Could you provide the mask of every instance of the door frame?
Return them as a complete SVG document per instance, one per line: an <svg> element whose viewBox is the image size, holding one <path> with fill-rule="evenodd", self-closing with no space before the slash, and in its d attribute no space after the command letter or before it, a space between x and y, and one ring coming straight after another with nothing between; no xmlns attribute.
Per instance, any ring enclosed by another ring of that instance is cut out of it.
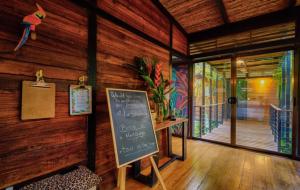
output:
<svg viewBox="0 0 300 190"><path fill-rule="evenodd" d="M300 130L298 125L299 121L298 117L300 113L295 110L300 108L298 98L300 94L300 75L299 77L300 71L300 48L282 47L284 48L278 48L266 50L260 50L248 52L239 52L233 53L229 55L221 56L213 58L211 57L207 59L202 59L192 63L194 64L199 62L203 62L215 60L227 59L231 59L231 77L230 81L231 85L230 84L231 90L231 97L236 97L236 90L237 72L236 63L237 57L243 56L247 56L278 52L282 51L286 51L293 50L294 54L293 71L293 76L294 80L293 85L293 104L292 133L292 154L286 154L274 151L252 147L250 147L236 144L236 122L237 114L236 112L237 108L237 104L231 104L231 118L230 139L230 143L222 142L213 140L205 139L201 137L191 137L191 139L199 140L212 143L218 144L235 148L239 148L246 149L252 151L281 156L290 158L300 160L300 157L297 157L297 145L300 144L300 138L297 134ZM192 91L192 95L194 93L191 87ZM190 120L193 121L193 118ZM299 151L300 154L300 148Z"/></svg>

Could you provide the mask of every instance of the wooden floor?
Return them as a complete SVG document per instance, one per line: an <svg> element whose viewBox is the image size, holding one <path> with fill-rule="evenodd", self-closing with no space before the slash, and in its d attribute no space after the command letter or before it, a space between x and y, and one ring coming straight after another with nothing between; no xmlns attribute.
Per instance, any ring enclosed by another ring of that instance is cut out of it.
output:
<svg viewBox="0 0 300 190"><path fill-rule="evenodd" d="M278 151L278 147L276 143L274 141L274 137L272 134L270 127L267 123L257 121L245 120L237 120L237 134L236 136L237 144L240 145L262 149L274 151ZM202 137L202 138L216 141L230 143L230 122L225 120L224 124L215 129L210 133L203 136Z"/></svg>
<svg viewBox="0 0 300 190"><path fill-rule="evenodd" d="M241 149L236 149L219 145L193 140L188 140L187 160L183 162L181 161L176 161L163 170L161 172L168 190L296 190L300 189L300 163L292 160L281 157L266 155L261 153L257 153ZM126 189L135 190L144 190L151 189L140 183L132 179L128 179L127 182ZM180 139L174 137L173 142L174 142L173 146L176 153L181 149ZM156 190L161 189L161 185L157 184L152 189Z"/></svg>

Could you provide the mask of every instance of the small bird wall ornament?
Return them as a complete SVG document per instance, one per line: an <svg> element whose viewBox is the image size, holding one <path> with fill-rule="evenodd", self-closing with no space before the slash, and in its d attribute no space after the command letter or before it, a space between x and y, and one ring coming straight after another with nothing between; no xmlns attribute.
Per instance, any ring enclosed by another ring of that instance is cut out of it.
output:
<svg viewBox="0 0 300 190"><path fill-rule="evenodd" d="M31 33L31 39L35 40L36 39L36 35L35 30L37 25L41 24L43 19L46 17L46 13L42 7L38 4L36 2L36 5L38 9L37 11L30 15L28 15L23 18L22 25L24 25L25 26L22 37L17 45L14 50L15 51L19 50L26 42L28 38L30 33Z"/></svg>

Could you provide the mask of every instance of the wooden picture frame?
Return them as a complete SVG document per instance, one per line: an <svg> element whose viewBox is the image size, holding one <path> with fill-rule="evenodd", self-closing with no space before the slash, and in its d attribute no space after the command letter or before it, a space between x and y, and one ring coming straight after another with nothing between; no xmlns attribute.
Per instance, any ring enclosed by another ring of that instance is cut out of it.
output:
<svg viewBox="0 0 300 190"><path fill-rule="evenodd" d="M90 86L74 85L70 85L69 98L69 103L70 115L82 115L91 114L92 112L92 87Z"/></svg>
<svg viewBox="0 0 300 190"><path fill-rule="evenodd" d="M114 150L116 161L117 168L120 168L125 166L129 164L142 159L150 156L159 152L159 148L158 146L157 139L154 127L154 125L151 113L148 97L146 91L133 90L123 89L110 88L106 88L106 92L108 104L111 127L112 134L113 140ZM156 150L147 154L134 159L129 161L125 163L120 164L119 160L118 151L118 146L116 140L115 128L114 125L112 113L111 109L109 92L113 90L114 91L137 92L139 92L144 94L146 98L148 111L151 122L151 127L152 125L151 131L152 131L155 138Z"/></svg>

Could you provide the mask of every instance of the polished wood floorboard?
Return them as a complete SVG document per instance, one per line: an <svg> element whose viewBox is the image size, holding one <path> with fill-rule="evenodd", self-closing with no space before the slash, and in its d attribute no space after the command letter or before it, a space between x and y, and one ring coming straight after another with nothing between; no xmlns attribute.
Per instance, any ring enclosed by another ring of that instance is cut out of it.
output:
<svg viewBox="0 0 300 190"><path fill-rule="evenodd" d="M278 147L276 143L274 141L274 137L271 130L269 125L265 122L246 120L237 120L237 134L236 136L237 144L245 146L273 151L278 151ZM227 121L225 121L223 125L221 125L217 128L213 129L212 132L202 136L203 139L213 140L216 141L230 143L230 123L227 119Z"/></svg>
<svg viewBox="0 0 300 190"><path fill-rule="evenodd" d="M286 158L248 151L243 149L237 149L205 142L194 140L188 140L187 160L183 162L181 161L176 161L160 172L164 180L168 190L300 190L300 163ZM151 189L140 183L132 179L127 179L126 189L133 190L146 190ZM179 154L181 149L181 142L179 138L173 138L173 146L174 152ZM157 183L152 189L155 190L160 190L161 186Z"/></svg>

